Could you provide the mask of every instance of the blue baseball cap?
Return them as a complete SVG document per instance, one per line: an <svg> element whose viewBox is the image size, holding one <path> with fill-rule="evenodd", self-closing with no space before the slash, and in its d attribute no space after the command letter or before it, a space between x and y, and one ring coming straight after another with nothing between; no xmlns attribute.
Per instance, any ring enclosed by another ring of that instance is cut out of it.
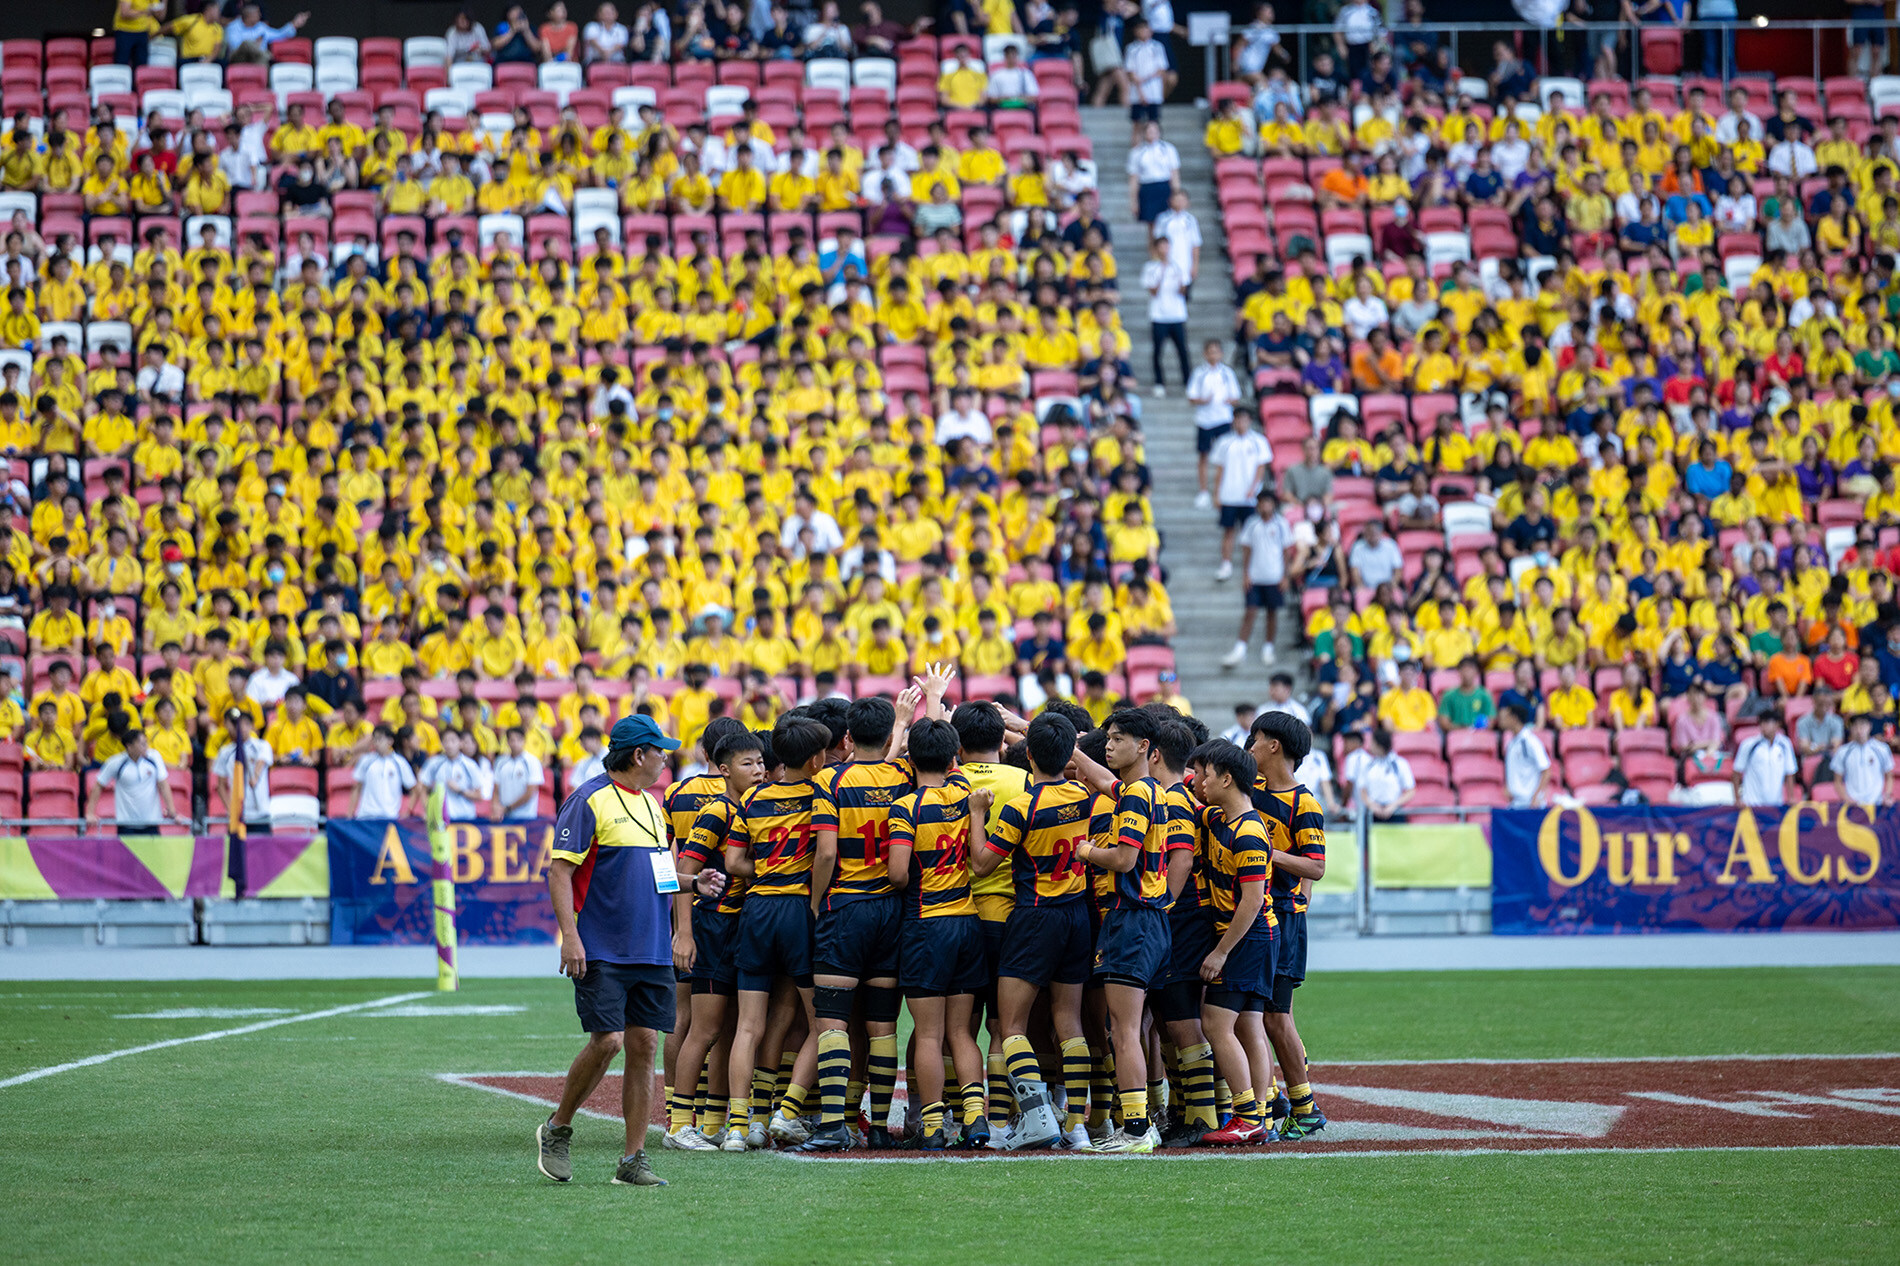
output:
<svg viewBox="0 0 1900 1266"><path fill-rule="evenodd" d="M641 714L621 719L615 724L610 735L609 750L625 750L645 746L655 747L669 751L678 749L681 745L679 741L665 735L651 717Z"/></svg>

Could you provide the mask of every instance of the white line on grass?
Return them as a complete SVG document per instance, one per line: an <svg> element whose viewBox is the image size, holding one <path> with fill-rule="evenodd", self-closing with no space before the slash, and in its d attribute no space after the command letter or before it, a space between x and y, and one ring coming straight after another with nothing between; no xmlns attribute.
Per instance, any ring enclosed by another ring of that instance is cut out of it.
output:
<svg viewBox="0 0 1900 1266"><path fill-rule="evenodd" d="M343 1014L376 1008L432 996L426 992L412 992L312 1012L269 1019L238 1027L160 1041L86 1057L79 1060L33 1070L0 1080L0 1090L58 1074L104 1063L124 1057L168 1048L244 1035L290 1024L329 1018Z"/></svg>
<svg viewBox="0 0 1900 1266"><path fill-rule="evenodd" d="M1121 1154L1081 1154L1060 1151L969 1153L948 1152L929 1157L853 1157L848 1154L802 1155L788 1151L771 1151L772 1157L800 1165L930 1165L1034 1161L1091 1164L1110 1162L1137 1163L1155 1161L1281 1161L1374 1158L1496 1156L1566 1156L1608 1154L1675 1154L1689 1152L1737 1152L1809 1150L1824 1151L1900 1150L1899 1144L1728 1145L1697 1147L1485 1148L1298 1151L1276 1143L1257 1150L1215 1151L1171 1151L1149 1155Z"/></svg>

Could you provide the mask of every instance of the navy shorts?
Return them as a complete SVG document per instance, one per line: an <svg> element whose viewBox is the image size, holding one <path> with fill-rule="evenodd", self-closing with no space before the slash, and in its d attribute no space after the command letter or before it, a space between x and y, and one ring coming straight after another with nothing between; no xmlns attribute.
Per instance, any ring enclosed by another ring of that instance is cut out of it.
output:
<svg viewBox="0 0 1900 1266"><path fill-rule="evenodd" d="M1223 530L1240 528L1254 514L1253 505L1234 505L1222 504L1219 508L1219 525Z"/></svg>
<svg viewBox="0 0 1900 1266"><path fill-rule="evenodd" d="M1018 978L1040 988L1051 983L1080 985L1088 982L1093 954L1088 904L1084 899L1043 906L1020 906L1012 912L1006 928L998 976Z"/></svg>
<svg viewBox="0 0 1900 1266"><path fill-rule="evenodd" d="M973 914L929 918L913 917L904 921L901 937L900 987L908 997L936 997L980 993L992 978L988 971L983 921Z"/></svg>
<svg viewBox="0 0 1900 1266"><path fill-rule="evenodd" d="M691 916L696 952L695 966L681 977L692 986L693 994L713 992L723 972L726 983L730 985L734 978L734 949L740 915L720 912L713 906L694 905Z"/></svg>
<svg viewBox="0 0 1900 1266"><path fill-rule="evenodd" d="M1182 982L1200 982L1200 966L1218 942L1209 913L1197 905L1169 914L1170 950L1164 966L1151 983L1151 989Z"/></svg>
<svg viewBox="0 0 1900 1266"><path fill-rule="evenodd" d="M1291 1013L1292 993L1302 982L1306 973L1307 943L1306 913L1276 907L1274 911L1278 924L1275 946L1275 957L1272 998L1266 1010L1281 1014Z"/></svg>
<svg viewBox="0 0 1900 1266"><path fill-rule="evenodd" d="M1160 112L1161 108L1159 103L1133 103L1130 108L1130 115L1131 121L1136 123L1149 122L1159 122L1161 116Z"/></svg>
<svg viewBox="0 0 1900 1266"><path fill-rule="evenodd" d="M1269 1005L1274 991L1276 938L1267 930L1261 929L1249 933L1234 948L1224 966L1219 980L1208 984L1204 997L1205 1005L1240 1012L1264 1012Z"/></svg>
<svg viewBox="0 0 1900 1266"><path fill-rule="evenodd" d="M576 1010L586 1033L620 1032L634 1027L670 1033L674 1029L676 1010L676 983L672 966L623 964L590 959L583 977L574 984Z"/></svg>
<svg viewBox="0 0 1900 1266"><path fill-rule="evenodd" d="M735 981L738 990L769 991L778 976L790 976L801 988L811 985L813 921L809 898L800 894L751 894L749 894L739 920Z"/></svg>
<svg viewBox="0 0 1900 1266"><path fill-rule="evenodd" d="M1284 606L1285 599L1281 584L1250 584L1246 589L1245 604L1248 608L1276 611Z"/></svg>
<svg viewBox="0 0 1900 1266"><path fill-rule="evenodd" d="M1145 988L1168 964L1171 944L1168 914L1159 908L1139 906L1105 911L1097 941L1093 973L1109 982Z"/></svg>
<svg viewBox="0 0 1900 1266"><path fill-rule="evenodd" d="M891 977L897 975L899 939L902 915L898 897L891 895L850 901L822 913L818 918L813 958L816 973L846 977L863 982L869 979Z"/></svg>
<svg viewBox="0 0 1900 1266"><path fill-rule="evenodd" d="M1216 425L1197 428L1196 437L1197 454L1205 455L1209 454L1219 439L1232 431L1231 423L1221 423Z"/></svg>

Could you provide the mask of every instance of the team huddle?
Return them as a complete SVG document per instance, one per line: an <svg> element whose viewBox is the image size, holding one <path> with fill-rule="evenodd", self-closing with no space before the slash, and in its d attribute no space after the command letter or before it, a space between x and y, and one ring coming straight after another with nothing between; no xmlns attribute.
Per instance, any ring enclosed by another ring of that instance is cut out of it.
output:
<svg viewBox="0 0 1900 1266"><path fill-rule="evenodd" d="M990 703L965 702L946 718L941 700L952 670L934 668L897 698L824 699L788 712L767 734L716 718L700 740L709 767L668 787L664 809L684 888L673 904L679 1016L664 1048L668 1148L741 1152L777 1145L817 1153L864 1147L1035 1149L1147 1153L1159 1147L1240 1146L1301 1137L1323 1127L1290 1006L1304 973L1306 894L1324 869L1324 818L1317 800L1291 776L1312 743L1307 725L1285 712L1261 715L1243 749L1161 703L1116 711L1098 728L1081 708L1058 702L1027 722ZM910 1111L892 1124L901 1055ZM899 1006L909 1009L913 1039L899 1052ZM693 878L722 870L723 885Z"/></svg>

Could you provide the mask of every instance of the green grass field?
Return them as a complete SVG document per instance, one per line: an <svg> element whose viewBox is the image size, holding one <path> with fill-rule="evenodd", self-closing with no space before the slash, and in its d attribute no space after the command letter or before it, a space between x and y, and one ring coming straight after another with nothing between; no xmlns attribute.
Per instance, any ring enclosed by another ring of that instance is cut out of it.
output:
<svg viewBox="0 0 1900 1266"><path fill-rule="evenodd" d="M1074 1261L1722 1261L1894 1261L1900 1258L1900 1150L1842 1150L1334 1157L1261 1161L1152 1158L980 1164L801 1164L778 1157L652 1152L668 1189L610 1187L619 1124L579 1120L573 1185L549 1185L532 1167L533 1105L436 1080L434 1073L563 1069L580 1044L567 985L549 980L480 981L420 1005L522 1006L521 1013L394 1018L361 1012L145 1053L0 1089L0 1188L8 1256L19 1261L497 1260L693 1262ZM1301 1028L1315 1060L1893 1052L1900 1044L1900 969L1342 975L1317 979L1300 993ZM316 1010L417 989L413 982L0 984L0 1079L130 1046L244 1025L262 1018L119 1019L174 1007ZM1799 1122L1760 1121L1776 1144L1801 1145Z"/></svg>

